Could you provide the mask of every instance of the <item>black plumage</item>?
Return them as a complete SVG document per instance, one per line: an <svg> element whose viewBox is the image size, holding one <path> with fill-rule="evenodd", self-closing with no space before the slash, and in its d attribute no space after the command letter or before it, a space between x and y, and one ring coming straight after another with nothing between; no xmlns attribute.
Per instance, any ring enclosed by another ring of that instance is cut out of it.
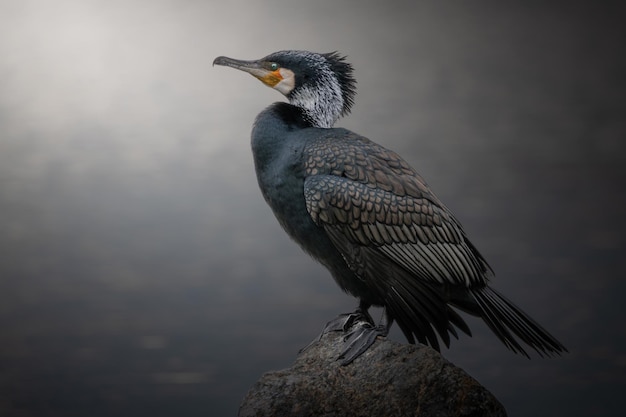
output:
<svg viewBox="0 0 626 417"><path fill-rule="evenodd" d="M396 153L346 129L332 127L338 118L350 112L355 92L355 82L350 65L338 53L320 54L303 51L281 51L256 61L243 61L217 57L213 64L228 66L248 72L285 95L290 103L274 103L258 115L252 131L252 147L259 185L266 200L284 229L300 246L329 270L341 288L359 299L359 307L355 313L344 315L328 323L325 331L342 330L347 332L344 363L349 363L366 350L378 335L386 336L393 321L397 322L410 343L417 341L439 348L439 340L449 347L451 337L457 337L457 329L470 335L470 330L456 309L482 318L503 343L513 351L527 355L520 340L542 355L564 352L565 348L529 316L488 285L493 272L482 256L469 240L460 223L433 193L420 175ZM367 312L370 306L384 306L385 318L377 327Z"/></svg>

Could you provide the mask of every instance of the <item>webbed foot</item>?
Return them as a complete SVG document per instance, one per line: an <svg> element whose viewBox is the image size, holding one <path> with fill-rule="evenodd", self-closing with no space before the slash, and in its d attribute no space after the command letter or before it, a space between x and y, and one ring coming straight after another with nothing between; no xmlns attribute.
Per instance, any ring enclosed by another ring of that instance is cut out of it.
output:
<svg viewBox="0 0 626 417"><path fill-rule="evenodd" d="M344 342L345 346L341 354L339 355L338 360L341 360L341 365L344 366L349 364L370 348L378 336L384 337L388 336L389 328L386 324L375 326L371 323L366 321L357 321L344 337Z"/></svg>
<svg viewBox="0 0 626 417"><path fill-rule="evenodd" d="M358 322L366 322L373 326L374 326L373 320L367 311L358 309L354 312L341 314L327 323L320 334L306 346L299 351L300 354L305 351L313 345L321 340L324 335L330 332L339 331L346 333Z"/></svg>
<svg viewBox="0 0 626 417"><path fill-rule="evenodd" d="M383 319L379 325L375 325L374 321L371 316L365 308L360 307L353 313L342 314L327 323L319 336L300 351L302 353L317 342L327 333L335 331L340 331L345 334L343 338L344 346L341 353L337 359L341 361L341 365L348 365L367 350L375 341L378 336L387 337L391 323L386 314L383 315Z"/></svg>

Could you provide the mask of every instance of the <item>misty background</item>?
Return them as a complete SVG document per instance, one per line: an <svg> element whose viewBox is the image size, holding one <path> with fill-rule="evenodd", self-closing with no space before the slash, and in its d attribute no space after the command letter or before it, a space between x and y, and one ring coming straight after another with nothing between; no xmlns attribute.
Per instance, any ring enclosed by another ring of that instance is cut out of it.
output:
<svg viewBox="0 0 626 417"><path fill-rule="evenodd" d="M80 1L0 0L0 415L5 416L234 416L246 391L264 372L289 367L299 350L317 335L326 321L355 307L357 301L340 292L328 273L286 238L258 191L248 143L252 121L265 106L284 98L245 73L210 65L217 55L252 60L284 48L342 52L354 66L359 88L353 114L338 123L397 151L426 178L433 189L454 213L496 272L494 287L506 294L563 342L571 352L561 358L528 360L508 352L480 321L468 319L475 337L463 337L442 354L493 392L511 416L614 415L624 410L621 400L626 383L626 334L624 326L626 199L624 14L618 3L455 1L451 2L311 1L90 0ZM404 342L396 328L390 337Z"/></svg>

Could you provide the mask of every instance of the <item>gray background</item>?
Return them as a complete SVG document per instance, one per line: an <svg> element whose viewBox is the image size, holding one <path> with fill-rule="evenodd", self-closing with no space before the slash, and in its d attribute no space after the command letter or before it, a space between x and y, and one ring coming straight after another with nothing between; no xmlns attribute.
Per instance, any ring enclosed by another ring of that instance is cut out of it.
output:
<svg viewBox="0 0 626 417"><path fill-rule="evenodd" d="M287 239L263 202L256 185L249 147L249 132L256 113L281 96L248 75L210 64L218 54L250 60L280 49L339 50L355 65L359 91L352 115L338 123L399 152L424 175L441 199L452 209L496 272L495 285L556 335L572 352L560 359L527 359L508 353L482 323L469 319L475 335L455 342L444 355L480 381L502 401L511 416L618 415L626 382L626 336L624 331L626 160L624 13L610 3L501 2L263 1L0 1L0 413L4 416L189 416L234 415L246 390L264 371L287 367L327 320L354 307L356 302L338 289L328 274Z"/></svg>

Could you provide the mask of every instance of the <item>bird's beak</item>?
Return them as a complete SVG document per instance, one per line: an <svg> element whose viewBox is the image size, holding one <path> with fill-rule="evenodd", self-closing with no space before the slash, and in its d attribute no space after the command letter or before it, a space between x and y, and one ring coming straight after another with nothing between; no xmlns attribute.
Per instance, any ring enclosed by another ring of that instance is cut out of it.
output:
<svg viewBox="0 0 626 417"><path fill-rule="evenodd" d="M224 56L219 56L213 61L213 65L219 65L234 68L249 73L261 81L268 86L273 88L284 79L283 78L280 71L272 71L264 67L261 61L249 61L232 59Z"/></svg>

